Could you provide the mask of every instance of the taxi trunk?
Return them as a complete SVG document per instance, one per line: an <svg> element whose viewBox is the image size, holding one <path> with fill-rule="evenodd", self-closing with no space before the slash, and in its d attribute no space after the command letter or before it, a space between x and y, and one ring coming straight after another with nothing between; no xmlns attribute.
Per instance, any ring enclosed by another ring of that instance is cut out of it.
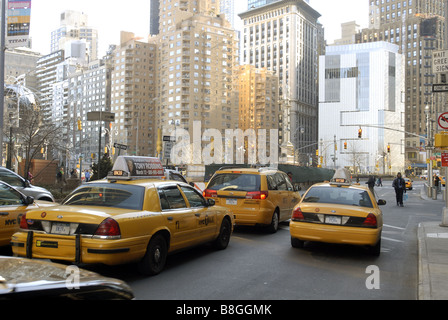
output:
<svg viewBox="0 0 448 320"><path fill-rule="evenodd" d="M295 238L302 240L344 244L365 245L375 245L379 240L382 228L382 220L381 215L375 213L373 208L370 212L366 212L366 208L358 208L351 206L346 206L330 204L309 205L302 203L301 206L295 209L292 215L290 226L291 235Z"/></svg>
<svg viewBox="0 0 448 320"><path fill-rule="evenodd" d="M31 258L40 258L70 261L76 263L94 263L107 261L107 264L119 264L122 260L122 254L126 254L129 259L129 252L136 245L135 240L123 239L119 226L114 217L127 213L128 209L109 208L107 215L98 207L62 206L44 210L32 210L22 217L20 228L26 232L19 232L13 235L11 243L15 254ZM139 248L139 255L146 248Z"/></svg>

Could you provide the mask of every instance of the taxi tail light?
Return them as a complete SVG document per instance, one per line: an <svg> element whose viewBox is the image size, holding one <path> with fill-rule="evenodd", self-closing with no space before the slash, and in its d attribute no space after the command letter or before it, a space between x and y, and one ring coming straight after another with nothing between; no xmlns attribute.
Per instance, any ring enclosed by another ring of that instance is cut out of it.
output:
<svg viewBox="0 0 448 320"><path fill-rule="evenodd" d="M23 229L28 229L28 225L26 217L26 214L24 214L21 216L20 223L20 228Z"/></svg>
<svg viewBox="0 0 448 320"><path fill-rule="evenodd" d="M217 191L215 190L207 189L203 191L203 196L206 197L217 197Z"/></svg>
<svg viewBox="0 0 448 320"><path fill-rule="evenodd" d="M291 219L294 221L306 220L305 219L305 218L302 211L300 207L298 207L293 210L293 211Z"/></svg>
<svg viewBox="0 0 448 320"><path fill-rule="evenodd" d="M114 219L110 218L106 218L98 227L94 235L95 236L119 237L121 236L121 234L120 229L118 224Z"/></svg>
<svg viewBox="0 0 448 320"><path fill-rule="evenodd" d="M265 200L268 196L268 191L256 191L252 192L247 192L246 197L246 199L254 199Z"/></svg>
<svg viewBox="0 0 448 320"><path fill-rule="evenodd" d="M372 213L369 213L365 220L364 219L363 226L367 227L371 227L376 228L377 226L377 220L376 216Z"/></svg>

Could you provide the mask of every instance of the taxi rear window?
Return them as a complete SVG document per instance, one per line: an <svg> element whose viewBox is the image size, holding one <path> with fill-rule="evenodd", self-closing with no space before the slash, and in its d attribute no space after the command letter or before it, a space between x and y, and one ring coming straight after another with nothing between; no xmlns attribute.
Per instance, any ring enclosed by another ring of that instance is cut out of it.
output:
<svg viewBox="0 0 448 320"><path fill-rule="evenodd" d="M102 183L100 184L90 184L84 187L79 188L72 192L62 203L64 205L75 205L98 206L112 207L135 210L142 210L145 187L140 186L115 184L106 184Z"/></svg>
<svg viewBox="0 0 448 320"><path fill-rule="evenodd" d="M372 202L367 191L358 189L343 188L329 187L311 187L304 197L302 202L307 202L324 203L357 206L370 208L374 208Z"/></svg>
<svg viewBox="0 0 448 320"><path fill-rule="evenodd" d="M227 173L222 173L224 174L219 174L212 178L207 187L207 189L215 190L232 191L260 191L260 175L249 174Z"/></svg>

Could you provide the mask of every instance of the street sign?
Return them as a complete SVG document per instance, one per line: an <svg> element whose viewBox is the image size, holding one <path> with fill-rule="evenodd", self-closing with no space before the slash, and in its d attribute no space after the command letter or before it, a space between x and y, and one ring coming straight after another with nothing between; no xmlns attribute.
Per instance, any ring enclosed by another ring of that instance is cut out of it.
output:
<svg viewBox="0 0 448 320"><path fill-rule="evenodd" d="M441 159L442 167L448 167L448 153L446 152L445 152L441 154Z"/></svg>
<svg viewBox="0 0 448 320"><path fill-rule="evenodd" d="M90 121L99 121L114 122L115 120L115 113L108 112L104 111L93 111L87 113L87 120Z"/></svg>
<svg viewBox="0 0 448 320"><path fill-rule="evenodd" d="M433 54L433 71L435 74L442 73L448 73L448 50L444 50L440 51L434 51Z"/></svg>
<svg viewBox="0 0 448 320"><path fill-rule="evenodd" d="M440 114L438 118L438 124L440 128L444 130L448 130L448 112L447 112Z"/></svg>
<svg viewBox="0 0 448 320"><path fill-rule="evenodd" d="M128 146L126 145L121 144L117 143L114 143L114 148L123 150L127 150Z"/></svg>
<svg viewBox="0 0 448 320"><path fill-rule="evenodd" d="M176 137L174 136L163 136L163 141L168 142L174 142L176 141Z"/></svg>
<svg viewBox="0 0 448 320"><path fill-rule="evenodd" d="M433 84L432 88L432 92L436 93L439 92L448 92L448 84Z"/></svg>

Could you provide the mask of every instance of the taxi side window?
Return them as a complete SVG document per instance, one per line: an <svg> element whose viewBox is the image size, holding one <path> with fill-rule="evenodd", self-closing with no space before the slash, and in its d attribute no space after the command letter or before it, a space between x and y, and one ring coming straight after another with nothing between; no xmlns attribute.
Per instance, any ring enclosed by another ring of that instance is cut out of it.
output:
<svg viewBox="0 0 448 320"><path fill-rule="evenodd" d="M283 174L284 180L285 178L286 187L288 191L293 191L294 189L294 188L288 176Z"/></svg>
<svg viewBox="0 0 448 320"><path fill-rule="evenodd" d="M161 202L162 210L185 208L187 208L186 203L181 193L177 187L177 185L172 185L174 186L165 187L161 189L158 190L159 196Z"/></svg>
<svg viewBox="0 0 448 320"><path fill-rule="evenodd" d="M0 206L7 205L23 205L23 200L19 193L16 192L7 186L2 184L0 184Z"/></svg>
<svg viewBox="0 0 448 320"><path fill-rule="evenodd" d="M274 176L274 181L276 182L277 190L287 190L286 181L284 177L281 173L276 173Z"/></svg>
<svg viewBox="0 0 448 320"><path fill-rule="evenodd" d="M277 190L276 184L274 179L273 175L267 175L266 178L267 180L268 190Z"/></svg>
<svg viewBox="0 0 448 320"><path fill-rule="evenodd" d="M190 205L190 207L204 207L206 203L205 204L205 200L195 189L188 187L184 186L180 186L182 191L185 195Z"/></svg>

